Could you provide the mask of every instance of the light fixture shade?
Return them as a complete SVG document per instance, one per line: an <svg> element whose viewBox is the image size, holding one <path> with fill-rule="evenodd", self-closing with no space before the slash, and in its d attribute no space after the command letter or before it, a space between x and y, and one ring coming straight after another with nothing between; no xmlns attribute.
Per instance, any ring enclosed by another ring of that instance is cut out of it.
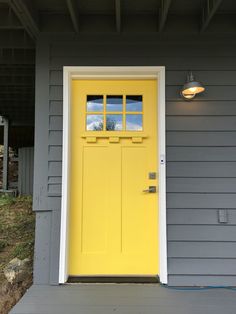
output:
<svg viewBox="0 0 236 314"><path fill-rule="evenodd" d="M187 78L186 82L182 88L181 93L183 97L187 99L191 99L195 97L195 95L204 91L205 89L203 85L199 82L195 80L193 75L192 72L189 72L187 76Z"/></svg>

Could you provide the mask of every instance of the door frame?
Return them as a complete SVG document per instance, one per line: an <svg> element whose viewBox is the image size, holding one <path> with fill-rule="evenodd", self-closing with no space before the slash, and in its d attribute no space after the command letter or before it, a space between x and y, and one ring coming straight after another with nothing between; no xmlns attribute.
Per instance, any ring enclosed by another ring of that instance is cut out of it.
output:
<svg viewBox="0 0 236 314"><path fill-rule="evenodd" d="M68 251L69 243L68 239L69 205L70 177L70 138L71 86L71 78L84 79L156 79L157 83L158 95L157 100L158 126L159 154L157 155L159 168L159 195L158 199L159 207L159 243L160 281L163 285L168 283L167 268L167 240L166 207L166 168L165 121L165 66L77 66L63 66L63 139L62 162L62 190L61 213L60 243L59 266L59 284L67 283L68 277Z"/></svg>

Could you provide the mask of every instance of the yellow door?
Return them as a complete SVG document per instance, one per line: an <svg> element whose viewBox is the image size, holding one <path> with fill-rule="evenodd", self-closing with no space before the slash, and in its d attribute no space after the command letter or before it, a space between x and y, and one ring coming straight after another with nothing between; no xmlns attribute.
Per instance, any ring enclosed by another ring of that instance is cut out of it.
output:
<svg viewBox="0 0 236 314"><path fill-rule="evenodd" d="M69 245L69 276L153 276L159 273L158 209L157 128L157 85L155 80L72 80L71 132L70 203Z"/></svg>

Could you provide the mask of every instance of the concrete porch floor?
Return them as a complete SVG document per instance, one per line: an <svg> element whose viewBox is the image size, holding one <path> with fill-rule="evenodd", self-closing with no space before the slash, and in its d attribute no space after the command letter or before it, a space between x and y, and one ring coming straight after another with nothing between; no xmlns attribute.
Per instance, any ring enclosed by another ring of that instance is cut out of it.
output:
<svg viewBox="0 0 236 314"><path fill-rule="evenodd" d="M106 314L111 313L128 314L149 314L153 313L158 314L236 314L236 291L224 289L192 290L178 290L162 287L156 284L70 284L72 285L53 286L33 285L19 302L12 310L9 314Z"/></svg>

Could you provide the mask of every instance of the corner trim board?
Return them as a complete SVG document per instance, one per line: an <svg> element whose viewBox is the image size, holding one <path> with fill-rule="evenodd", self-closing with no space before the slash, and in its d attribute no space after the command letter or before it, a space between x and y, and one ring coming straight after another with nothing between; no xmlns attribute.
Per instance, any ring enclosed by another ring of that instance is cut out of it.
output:
<svg viewBox="0 0 236 314"><path fill-rule="evenodd" d="M158 162L159 166L159 244L160 250L159 254L160 258L160 281L163 285L168 283L167 263L167 243L166 210L166 165L165 158L166 154L165 141L165 66L138 66L132 67L126 66L88 67L75 67L65 66L63 69L63 147L62 170L62 192L60 246L59 265L59 284L63 284L67 282L68 278L68 265L67 261L68 255L68 236L69 206L69 186L70 182L69 178L70 168L70 127L70 100L71 78L85 79L92 78L100 79L125 78L141 79L146 78L154 78L157 80L158 88L158 120L159 128L158 132L159 146Z"/></svg>

